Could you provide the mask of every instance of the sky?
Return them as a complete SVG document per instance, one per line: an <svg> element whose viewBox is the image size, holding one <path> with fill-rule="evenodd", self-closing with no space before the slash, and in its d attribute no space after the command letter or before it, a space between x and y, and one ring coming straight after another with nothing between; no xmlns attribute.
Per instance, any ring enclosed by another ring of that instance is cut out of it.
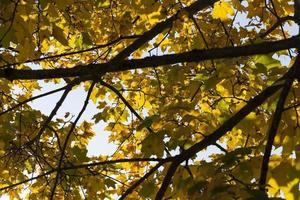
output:
<svg viewBox="0 0 300 200"><path fill-rule="evenodd" d="M91 140L88 146L88 155L91 156L105 155L109 155L113 154L117 147L115 144L108 142L109 133L105 131L104 132L105 124L102 120L93 126L93 130L97 133ZM86 90L85 92L82 86L71 91L66 99L63 104L58 111L56 117L63 117L67 111L68 112L76 117L83 105L86 95ZM39 109L44 115L49 115L52 110L61 96L63 92L59 92L36 100L29 103L34 109ZM81 122L84 120L91 121L92 117L98 112L95 104L90 101L86 110L79 121ZM40 91L35 91L33 95L36 95L53 90L61 87L65 85L63 84L44 83L43 81L40 81L42 87ZM239 13L233 26L246 26L249 22L245 13ZM219 149L211 145L206 152L199 153L198 157L203 159L210 160L208 157L211 153L220 153ZM298 34L298 28L294 25L289 25L286 23L284 27L284 30L288 31L291 36ZM280 56L279 59L283 65L288 66L290 60L288 56ZM33 68L38 68L38 66L34 66ZM157 51L161 54L160 50Z"/></svg>
<svg viewBox="0 0 300 200"><path fill-rule="evenodd" d="M88 156L106 155L110 155L116 150L117 146L112 143L108 143L108 138L109 132L104 131L105 123L101 121L93 126L93 130L97 133L91 140L88 146ZM86 93L82 87L76 89L71 91L61 107L57 113L57 117L63 117L67 111L68 112L76 117L82 107L84 101L86 96ZM44 115L49 115L52 110L56 104L63 92L59 92L33 101L29 103L34 109L39 109ZM90 101L86 110L82 116L80 122L84 120L91 121L92 117L98 112L95 104ZM33 95L36 95L53 90L60 87L65 86L62 84L45 83L42 81L40 81L42 88L40 91L35 91ZM246 26L249 22L245 13L239 13L234 26ZM216 147L209 147L207 153L203 152L198 155L199 158L208 159L208 154L220 152ZM298 29L295 25L291 26L286 24L284 30L288 31L290 35L298 35ZM288 66L290 60L288 56L281 56L279 59L283 65ZM161 53L161 51L158 52Z"/></svg>
<svg viewBox="0 0 300 200"><path fill-rule="evenodd" d="M91 140L88 146L88 156L107 155L111 155L116 149L116 145L112 144L113 143L108 143L108 132L104 131L105 123L103 122L99 122L93 126L93 129L96 133L95 137ZM84 101L86 97L86 93L82 86L71 91L58 111L56 117L63 117L66 112L70 112L70 115L74 115L76 117L82 108ZM28 104L35 109L40 110L44 115L49 115L54 107L61 96L63 92L59 92L33 101ZM84 120L91 121L92 117L98 112L95 104L90 101L88 105L79 122L79 123ZM39 91L35 91L33 95L36 95L53 90L61 87L65 85L61 84L57 84L49 83L45 84L42 80L42 89Z"/></svg>
<svg viewBox="0 0 300 200"><path fill-rule="evenodd" d="M108 142L109 132L104 131L105 123L100 121L100 122L94 125L93 130L97 133L90 141L88 148L88 156L109 155L113 154L116 149L116 145ZM82 87L76 89L71 91L61 107L60 108L57 113L57 117L63 117L67 111L68 112L76 117L83 105L86 95L86 93ZM29 105L36 109L40 110L44 115L49 115L52 110L61 96L63 92L59 92L54 94L35 100L29 103ZM86 110L83 114L80 121L81 122L84 120L91 121L93 115L97 114L96 105L90 101ZM59 84L45 83L41 80L41 85L42 87L40 91L35 91L33 95L36 95L50 91L61 87L65 85ZM201 152L197 154L197 159L203 159L209 161L209 155L213 153L221 153L219 149L214 146L209 146L206 150ZM284 28L286 30L292 35L298 35L298 28L295 26L291 26L285 25ZM238 26L244 26L249 23L244 19L246 18L245 14L241 14L237 16L238 20ZM286 57L281 57L280 60L283 64L287 66L290 60ZM1 199L7 199L3 195Z"/></svg>

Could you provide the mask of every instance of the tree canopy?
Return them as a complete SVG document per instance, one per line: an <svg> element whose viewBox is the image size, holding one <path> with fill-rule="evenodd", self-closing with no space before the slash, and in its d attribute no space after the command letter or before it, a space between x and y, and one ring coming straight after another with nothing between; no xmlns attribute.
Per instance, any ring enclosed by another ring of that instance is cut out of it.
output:
<svg viewBox="0 0 300 200"><path fill-rule="evenodd" d="M0 195L6 195L13 199L176 199L299 199L300 167L300 90L299 86L300 68L297 48L300 44L299 28L300 20L300 0L64 0L0 0L0 186ZM118 147L112 155L87 156L89 140L99 133L93 129L93 125L105 121L105 130L109 132L109 141ZM76 115L65 113L64 117L56 117L68 95L82 86L86 93L82 101L82 106ZM49 116L27 104L39 98L46 99L55 92L61 95L57 102L49 101L53 108ZM92 120L81 118L89 103L97 107ZM57 86L47 93L40 92L49 83ZM219 151L207 152L209 146L213 146ZM200 159L203 153L207 153L207 159Z"/></svg>

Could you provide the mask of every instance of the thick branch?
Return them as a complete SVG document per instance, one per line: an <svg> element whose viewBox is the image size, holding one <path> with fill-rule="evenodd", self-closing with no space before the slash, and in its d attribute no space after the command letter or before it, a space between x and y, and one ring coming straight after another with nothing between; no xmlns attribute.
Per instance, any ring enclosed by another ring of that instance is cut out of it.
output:
<svg viewBox="0 0 300 200"><path fill-rule="evenodd" d="M237 47L232 47L218 48L206 50L197 50L181 53L158 56L153 56L140 59L125 60L119 65L113 65L109 63L96 64L92 64L81 66L77 66L73 68L48 69L32 70L4 69L0 70L0 78L5 78L11 80L23 80L44 79L88 76L100 74L104 74L110 72L117 72L135 69L138 69L150 67L155 67L185 62L199 62L212 59L231 58L245 56L249 56L261 54L266 54L278 51L297 47L299 42L299 36L272 42L266 42L258 44L248 45Z"/></svg>
<svg viewBox="0 0 300 200"><path fill-rule="evenodd" d="M287 97L295 77L297 68L293 69L294 72L291 77L287 78L284 86L280 95L277 105L273 118L271 126L268 133L268 138L266 147L265 152L263 158L260 177L259 183L260 187L260 189L264 191L265 189L266 182L268 169L269 161L274 141L280 122L282 114L284 110L284 104ZM299 65L300 57L298 56L296 60L294 65Z"/></svg>
<svg viewBox="0 0 300 200"><path fill-rule="evenodd" d="M123 200L124 199L136 189L134 188L136 188L142 183L151 175L156 171L158 170L158 168L162 166L165 162L160 162L155 166L141 178L136 182L129 188L125 191L119 199L119 200Z"/></svg>
<svg viewBox="0 0 300 200"><path fill-rule="evenodd" d="M174 163L173 161L169 168L166 175L165 176L161 186L159 190L156 195L155 200L161 200L163 197L165 193L165 192L169 186L170 183L177 169L181 162L181 160L176 160Z"/></svg>
<svg viewBox="0 0 300 200"><path fill-rule="evenodd" d="M294 13L295 21L300 27L300 0L294 0Z"/></svg>
<svg viewBox="0 0 300 200"><path fill-rule="evenodd" d="M164 21L159 23L156 25L150 30L144 33L143 36L136 40L130 45L122 51L114 58L112 59L112 63L116 64L117 63L127 58L128 56L147 42L148 42L160 33L164 31L166 29L171 28L171 27L173 23L177 18L178 13ZM209 6L211 6L216 2L219 0L199 0L194 3L180 11L178 12L187 12L191 15L192 15L201 10ZM117 66L113 66L112 68L118 68Z"/></svg>
<svg viewBox="0 0 300 200"><path fill-rule="evenodd" d="M233 116L225 122L216 130L211 134L206 137L205 138L177 156L175 160L170 167L167 172L167 176L164 178L163 183L157 195L162 198L167 188L170 183L175 172L180 163L188 159L189 159L197 153L202 150L208 146L213 144L223 136L241 121L245 117L256 108L260 105L268 98L271 96L285 85L281 82L285 79L289 79L294 76L299 76L299 69L295 75L295 71L296 65L294 64L293 66L283 77L267 88L253 99L249 100L247 104Z"/></svg>
<svg viewBox="0 0 300 200"><path fill-rule="evenodd" d="M209 135L201 141L197 143L181 154L182 158L182 162L183 161L191 157L208 146L215 143L215 142L223 136L241 121L245 117L256 108L260 105L267 99L284 86L285 85L281 83L285 78L290 77L295 67L294 65L285 76L267 88L254 98L250 99L246 105L233 116L225 122L215 131L211 134Z"/></svg>

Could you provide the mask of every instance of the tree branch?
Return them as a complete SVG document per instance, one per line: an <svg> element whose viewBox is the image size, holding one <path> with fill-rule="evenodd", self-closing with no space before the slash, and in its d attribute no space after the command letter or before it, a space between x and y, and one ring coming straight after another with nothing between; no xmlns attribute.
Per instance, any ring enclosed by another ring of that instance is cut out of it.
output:
<svg viewBox="0 0 300 200"><path fill-rule="evenodd" d="M18 4L19 4L19 0L16 2L15 3L11 19L11 21L7 29L1 37L0 40L0 47L3 45L1 44L3 40L7 35L11 29L13 25L15 18L17 10Z"/></svg>
<svg viewBox="0 0 300 200"><path fill-rule="evenodd" d="M17 62L0 66L0 68L2 68L14 66L27 63L35 62L39 62L45 60L46 60L63 57L71 55L73 55L95 50L110 46L119 42L126 39L135 39L141 37L141 35L130 35L126 36L120 36L120 37L105 44L103 44L97 45L91 48L80 50L72 52L68 52L60 54L43 57L35 59L29 60L27 60L23 62Z"/></svg>
<svg viewBox="0 0 300 200"><path fill-rule="evenodd" d="M284 86L282 83L283 80L289 77L293 74L295 68L295 64L285 75L273 84L260 93L260 94L249 100L247 104L242 108L233 116L226 121L216 130L201 141L197 143L185 151L181 154L182 158L182 162L183 161L191 157L208 146L215 143L215 142L229 131L235 126L245 117L257 107L260 105L267 99ZM300 73L298 71L296 75L297 77Z"/></svg>
<svg viewBox="0 0 300 200"><path fill-rule="evenodd" d="M73 77L92 76L98 74L103 74L111 72L117 72L135 69L139 69L151 67L156 67L164 65L168 65L185 62L199 62L207 60L215 59L230 58L255 55L264 54L292 48L296 48L299 44L299 35L291 38L270 42L265 42L258 44L248 45L237 47L228 47L203 50L195 50L187 52L158 56L152 56L141 59L124 60L118 65L114 65L109 63L82 65L77 66L73 68L48 69L32 70L21 70L8 68L6 69L0 69L0 78L5 78L9 80L33 80L57 78Z"/></svg>
<svg viewBox="0 0 300 200"><path fill-rule="evenodd" d="M297 26L300 26L300 0L294 0L294 16L295 20L294 18L295 22L299 25Z"/></svg>
<svg viewBox="0 0 300 200"><path fill-rule="evenodd" d="M155 200L161 200L163 197L165 193L165 192L169 186L172 179L178 167L182 161L180 159L176 159L170 166L168 170L166 175L165 176L161 186L157 194L156 195Z"/></svg>
<svg viewBox="0 0 300 200"><path fill-rule="evenodd" d="M44 173L23 181L0 188L0 192L1 191L13 188L19 185L32 181L37 179L51 174L58 171L58 170L62 171L67 170L77 169L91 167L105 165L115 164L129 162L162 162L164 163L169 162L173 159L169 157L169 158L164 159L156 158L140 158L124 159L112 160L96 162L79 165L75 165L67 167L64 167L60 169L57 169L57 168Z"/></svg>
<svg viewBox="0 0 300 200"><path fill-rule="evenodd" d="M76 126L76 125L81 117L84 111L85 111L89 101L89 99L95 85L95 81L93 81L89 89L87 94L86 99L82 108L74 122L73 122L71 127L67 135L63 145L61 154L58 165L57 166L58 171L57 172L53 187L51 192L50 199L51 200L54 198L55 191L57 186L60 175L60 169L62 165L63 160L68 143L71 136Z"/></svg>
<svg viewBox="0 0 300 200"><path fill-rule="evenodd" d="M106 87L115 93L122 101L125 105L134 115L138 120L139 118L139 121L143 121L144 120L136 111L123 96L116 88L102 80L99 80L100 84ZM151 127L146 127L146 128L149 132L150 133L156 134L155 133L152 129ZM171 154L165 145L164 144L164 148L166 152L170 157L171 155ZM130 136L126 138L127 140Z"/></svg>
<svg viewBox="0 0 300 200"><path fill-rule="evenodd" d="M156 166L152 168L152 169L136 182L129 188L125 191L119 199L119 200L123 200L124 199L135 190L135 188L139 186L142 183L151 175L156 171L158 170L158 168L162 166L165 162L159 162Z"/></svg>
<svg viewBox="0 0 300 200"><path fill-rule="evenodd" d="M261 38L264 38L272 32L278 27L281 25L285 22L290 20L294 20L296 18L292 16L284 16L286 17L279 18L276 23L265 32L260 35Z"/></svg>
<svg viewBox="0 0 300 200"><path fill-rule="evenodd" d="M284 110L284 104L286 99L288 95L296 74L299 73L299 69L295 68L293 68L293 74L289 77L288 77L280 95L275 112L273 118L272 123L269 130L268 135L267 145L266 146L261 168L260 180L259 181L260 190L265 190L265 188L267 176L269 161L274 141L280 122L282 113ZM295 65L299 65L300 61L300 57L298 56L294 64Z"/></svg>
<svg viewBox="0 0 300 200"><path fill-rule="evenodd" d="M33 144L36 140L37 142L45 130L48 126L52 119L56 114L58 110L59 109L66 98L69 92L72 90L73 86L77 85L79 82L79 80L77 79L75 79L65 87L65 90L58 102L56 104L54 108L43 124L41 128L35 137L31 140L25 144L25 146Z"/></svg>
<svg viewBox="0 0 300 200"><path fill-rule="evenodd" d="M114 58L111 60L111 64L116 64L121 61L127 58L128 56L147 42L154 38L157 35L162 32L166 29L171 28L171 27L173 23L177 18L178 14L181 12L188 12L191 16L200 10L201 10L211 5L220 0L198 0L189 6L179 11L174 15L166 20L161 22L156 25L150 30L144 33L143 36L136 40L130 45L122 51Z"/></svg>
<svg viewBox="0 0 300 200"><path fill-rule="evenodd" d="M260 105L268 98L271 96L285 85L281 82L284 80L299 76L300 70L295 71L296 65L294 64L288 72L281 78L273 84L267 88L258 95L252 99L248 101L248 103L242 108L233 116L222 124L220 127L211 134L206 137L201 141L195 144L191 147L174 158L176 158L168 170L167 174L159 191L158 197L162 198L168 186L169 186L173 176L179 164L188 159L189 159L197 153L205 148L210 145L215 143L223 136L235 126L245 117L256 108Z"/></svg>
<svg viewBox="0 0 300 200"><path fill-rule="evenodd" d="M44 97L55 93L66 89L69 86L67 85L65 86L51 91L35 96L30 98L18 103L18 104L15 105L0 113L0 117L1 116L7 113L31 101Z"/></svg>

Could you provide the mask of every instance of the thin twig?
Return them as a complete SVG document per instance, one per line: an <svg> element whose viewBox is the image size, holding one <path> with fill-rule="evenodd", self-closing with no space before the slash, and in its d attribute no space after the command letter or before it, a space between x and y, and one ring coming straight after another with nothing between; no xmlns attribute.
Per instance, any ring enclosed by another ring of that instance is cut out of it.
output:
<svg viewBox="0 0 300 200"><path fill-rule="evenodd" d="M6 36L8 34L12 27L14 22L15 16L17 11L18 3L19 5L19 0L15 3L15 4L12 15L11 20L11 21L8 28L1 37L0 40L0 45L1 47L1 43Z"/></svg>
<svg viewBox="0 0 300 200"><path fill-rule="evenodd" d="M123 96L116 88L111 85L107 83L102 80L99 80L100 84L106 87L114 92L122 101L126 106L135 116L136 117L141 121L145 120L135 111L135 110ZM151 133L156 133L150 128L152 127L146 127L147 130ZM168 155L171 156L171 154L165 145L164 146L165 150ZM128 139L131 135L131 134L126 138Z"/></svg>
<svg viewBox="0 0 300 200"><path fill-rule="evenodd" d="M45 130L48 126L52 119L56 114L58 110L59 109L66 98L69 92L72 90L73 86L77 85L79 83L77 78L75 80L68 84L65 88L65 90L61 97L52 111L43 124L41 128L35 137L31 140L25 144L25 146L29 146L40 139L41 136Z"/></svg>
<svg viewBox="0 0 300 200"><path fill-rule="evenodd" d="M273 26L269 28L266 32L263 33L258 37L263 38L264 38L272 32L279 26L285 22L289 20L294 20L294 17L292 16L284 16L286 17L279 18L275 24L273 24Z"/></svg>
<svg viewBox="0 0 300 200"><path fill-rule="evenodd" d="M27 63L38 62L51 59L64 57L67 56L83 53L107 47L117 43L125 39L136 39L142 36L140 35L130 35L128 36L121 36L118 38L112 41L105 44L103 44L97 45L91 48L80 50L72 52L68 52L60 54L43 57L34 59L28 60L21 62L17 62L0 66L0 68L10 67Z"/></svg>
<svg viewBox="0 0 300 200"><path fill-rule="evenodd" d="M79 120L86 109L90 98L90 96L96 83L95 84L95 80L91 85L88 91L86 99L82 108L74 122L73 122L71 127L67 135L63 145L61 154L58 165L57 166L58 171L57 172L53 187L51 192L50 199L51 200L54 198L55 191L57 186L60 175L60 168L61 168L65 153L69 140Z"/></svg>
<svg viewBox="0 0 300 200"><path fill-rule="evenodd" d="M18 103L18 104L15 105L0 113L0 117L1 116L25 104L29 102L40 98L43 97L53 94L60 91L64 90L69 86L67 85L65 86L51 91L35 96L30 98Z"/></svg>
<svg viewBox="0 0 300 200"><path fill-rule="evenodd" d="M112 160L96 162L78 165L68 166L70 167L65 167L58 169L57 168L44 173L23 181L16 183L0 188L0 191L11 189L19 185L25 184L26 183L51 174L58 171L58 170L62 171L75 169L79 169L83 168L99 166L104 165L109 165L113 164L124 163L129 162L127 163L134 162L169 162L174 158L169 158L171 157L163 159L157 158L140 158L124 159Z"/></svg>

